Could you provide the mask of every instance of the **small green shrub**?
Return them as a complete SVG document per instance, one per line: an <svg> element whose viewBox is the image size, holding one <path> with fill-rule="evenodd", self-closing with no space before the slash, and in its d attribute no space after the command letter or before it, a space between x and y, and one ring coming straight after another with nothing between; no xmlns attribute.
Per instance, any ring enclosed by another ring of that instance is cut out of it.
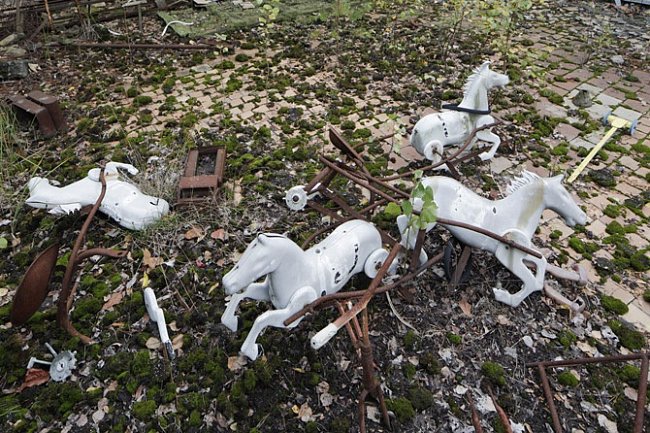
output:
<svg viewBox="0 0 650 433"><path fill-rule="evenodd" d="M558 382L564 386L575 387L579 384L579 380L572 372L568 371L564 371L558 375Z"/></svg>
<svg viewBox="0 0 650 433"><path fill-rule="evenodd" d="M505 372L502 366L495 362L487 361L481 366L481 370L483 374L489 381L495 385L500 386L506 386Z"/></svg>
<svg viewBox="0 0 650 433"><path fill-rule="evenodd" d="M406 422L415 416L415 410L412 405L411 401L406 398L402 397L387 400L386 402L388 409L394 413L398 420L402 423Z"/></svg>
<svg viewBox="0 0 650 433"><path fill-rule="evenodd" d="M601 304L605 310L614 313L621 315L626 314L629 310L628 306L622 301L612 296L606 295L601 295Z"/></svg>

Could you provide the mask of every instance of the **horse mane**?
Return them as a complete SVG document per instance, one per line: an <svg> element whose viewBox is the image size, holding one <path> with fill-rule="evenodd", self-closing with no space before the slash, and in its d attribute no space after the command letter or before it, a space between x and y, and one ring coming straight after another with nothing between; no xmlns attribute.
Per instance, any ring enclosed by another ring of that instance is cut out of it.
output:
<svg viewBox="0 0 650 433"><path fill-rule="evenodd" d="M466 93L471 87L474 83L479 77L481 73L481 69L483 65L478 65L480 66L476 67L467 79L463 88L463 93Z"/></svg>
<svg viewBox="0 0 650 433"><path fill-rule="evenodd" d="M518 177L513 178L508 186L506 190L506 194L510 195L519 189L536 181L542 178L540 176L532 172L525 170L523 170Z"/></svg>

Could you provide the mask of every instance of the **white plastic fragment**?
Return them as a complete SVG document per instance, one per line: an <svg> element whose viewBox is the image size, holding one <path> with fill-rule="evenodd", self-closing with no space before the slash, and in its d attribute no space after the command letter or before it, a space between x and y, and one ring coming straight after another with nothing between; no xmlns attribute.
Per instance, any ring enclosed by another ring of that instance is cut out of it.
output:
<svg viewBox="0 0 650 433"><path fill-rule="evenodd" d="M170 340L168 333L163 310L158 305L153 289L148 287L144 289L144 298L147 311L151 320L157 324L161 342L165 347L170 359L175 359L175 353Z"/></svg>
<svg viewBox="0 0 650 433"><path fill-rule="evenodd" d="M169 211L169 205L165 200L144 194L133 184L120 180L120 175L118 169L123 169L132 175L138 174L138 170L130 164L114 162L108 162L104 170L106 183L106 192L100 206L99 210L118 222L123 227L131 229L140 230L158 220ZM32 178L28 183L30 194L26 202L31 207L48 210L53 214L68 214L95 203L101 193L102 187L100 179L101 169L95 168L88 171L87 177L63 187L56 187L50 180L39 177Z"/></svg>

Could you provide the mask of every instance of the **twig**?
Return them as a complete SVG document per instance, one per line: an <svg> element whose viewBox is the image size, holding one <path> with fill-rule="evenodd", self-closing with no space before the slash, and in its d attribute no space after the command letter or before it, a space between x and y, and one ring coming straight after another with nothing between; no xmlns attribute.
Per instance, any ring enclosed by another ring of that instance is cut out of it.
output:
<svg viewBox="0 0 650 433"><path fill-rule="evenodd" d="M395 308L391 298L390 293L386 290L385 294L390 307L393 313L399 321L409 328L413 330L414 331L416 335L420 335L419 331L412 325L408 322L399 314Z"/></svg>
<svg viewBox="0 0 650 433"><path fill-rule="evenodd" d="M484 431L481 425L479 415L474 404L473 398L470 390L467 391L466 397L471 409L471 415L472 423L474 427L476 433L483 433Z"/></svg>
<svg viewBox="0 0 650 433"><path fill-rule="evenodd" d="M502 424L506 432L507 433L513 433L508 416L503 409L497 402L495 397L491 386L488 386L488 391L498 414Z"/></svg>

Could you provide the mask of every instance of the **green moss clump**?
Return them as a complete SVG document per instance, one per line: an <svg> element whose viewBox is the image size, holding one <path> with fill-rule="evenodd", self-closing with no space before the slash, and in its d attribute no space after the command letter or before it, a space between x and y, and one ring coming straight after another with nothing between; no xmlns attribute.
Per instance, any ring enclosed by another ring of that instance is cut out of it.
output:
<svg viewBox="0 0 650 433"><path fill-rule="evenodd" d="M561 331L558 336L558 340L563 347L568 348L577 341L577 337L572 331L568 330L564 329L566 330Z"/></svg>
<svg viewBox="0 0 650 433"><path fill-rule="evenodd" d="M330 427L330 431L333 433L348 433L350 428L350 420L346 418L342 417L337 417L331 422Z"/></svg>
<svg viewBox="0 0 650 433"><path fill-rule="evenodd" d="M579 380L572 372L568 371L564 371L558 375L558 382L564 386L575 387L579 384Z"/></svg>
<svg viewBox="0 0 650 433"><path fill-rule="evenodd" d="M247 62L250 58L249 56L243 53L240 53L235 56L235 60L238 62Z"/></svg>
<svg viewBox="0 0 650 433"><path fill-rule="evenodd" d="M341 123L341 129L346 130L354 130L356 126L355 122L351 120L346 120Z"/></svg>
<svg viewBox="0 0 650 433"><path fill-rule="evenodd" d="M196 427L197 427L201 426L202 422L201 415L199 411L197 410L193 410L190 415L188 422L189 426Z"/></svg>
<svg viewBox="0 0 650 433"><path fill-rule="evenodd" d="M133 404L132 412L135 417L143 421L147 421L152 417L156 410L157 405L155 401L151 400L146 400L138 402Z"/></svg>
<svg viewBox="0 0 650 433"><path fill-rule="evenodd" d="M152 102L152 97L143 95L139 95L134 98L134 105L139 107L140 106L146 105Z"/></svg>
<svg viewBox="0 0 650 433"><path fill-rule="evenodd" d="M583 241L576 237L571 236L573 237L570 237L568 243L571 248L578 253L583 254L586 250L585 246L583 242Z"/></svg>
<svg viewBox="0 0 650 433"><path fill-rule="evenodd" d="M317 433L318 431L318 424L314 421L310 421L306 423L305 428L305 433Z"/></svg>
<svg viewBox="0 0 650 433"><path fill-rule="evenodd" d="M452 332L448 332L446 335L446 337L451 344L454 345L460 345L462 342L462 336L456 334Z"/></svg>
<svg viewBox="0 0 650 433"><path fill-rule="evenodd" d="M136 87L130 87L127 91L127 96L131 98L132 98L136 97L139 93Z"/></svg>
<svg viewBox="0 0 650 433"><path fill-rule="evenodd" d="M226 60L219 64L219 68L224 69L234 69L235 67L235 65L232 61Z"/></svg>
<svg viewBox="0 0 650 433"><path fill-rule="evenodd" d="M433 394L425 388L421 387L414 387L409 389L408 398L411 402L415 410L420 411L427 409L433 405Z"/></svg>
<svg viewBox="0 0 650 433"><path fill-rule="evenodd" d="M628 306L622 301L612 296L606 295L602 295L600 299L601 300L601 304L605 310L614 313L621 315L626 314L629 310Z"/></svg>
<svg viewBox="0 0 650 433"><path fill-rule="evenodd" d="M424 368L427 373L431 375L435 375L440 374L442 368L438 359L432 354L432 353L428 352L420 357L420 365Z"/></svg>
<svg viewBox="0 0 650 433"><path fill-rule="evenodd" d="M629 385L636 388L639 386L639 381L641 373L640 368L633 365L625 365L624 367L620 368L617 372L618 377L623 381Z"/></svg>
<svg viewBox="0 0 650 433"><path fill-rule="evenodd" d="M624 234L626 233L625 229L621 224L616 221L612 221L607 225L606 230L607 233L613 235L620 234Z"/></svg>
<svg viewBox="0 0 650 433"><path fill-rule="evenodd" d="M633 254L630 258L630 266L635 270L639 272L647 272L650 268L650 258L648 258L646 251L638 251ZM645 293L644 298L645 300Z"/></svg>
<svg viewBox="0 0 650 433"><path fill-rule="evenodd" d="M231 78L227 81L226 86L226 92L231 93L242 88L243 84L243 82L235 78Z"/></svg>
<svg viewBox="0 0 650 433"><path fill-rule="evenodd" d="M645 347L646 343L646 339L643 334L631 328L617 320L611 320L607 324L619 338L622 345L630 350L639 350Z"/></svg>
<svg viewBox="0 0 650 433"><path fill-rule="evenodd" d="M487 361L481 366L481 370L483 374L489 381L495 385L500 386L506 386L505 372L502 366L495 362Z"/></svg>
<svg viewBox="0 0 650 433"><path fill-rule="evenodd" d="M406 422L415 416L415 410L412 405L411 401L404 397L400 397L395 399L390 399L386 401L387 406L390 411L394 412L398 420L402 423Z"/></svg>
<svg viewBox="0 0 650 433"><path fill-rule="evenodd" d="M403 341L404 347L408 350L412 350L414 349L417 342L418 338L414 331L410 330L404 335Z"/></svg>
<svg viewBox="0 0 650 433"><path fill-rule="evenodd" d="M644 292L643 297L644 301L649 302L650 302L650 289L646 289Z"/></svg>
<svg viewBox="0 0 650 433"><path fill-rule="evenodd" d="M409 362L408 362L403 365L402 370L405 376L408 380L412 379L415 375L416 373L416 369L414 365Z"/></svg>
<svg viewBox="0 0 650 433"><path fill-rule="evenodd" d="M615 205L610 204L606 206L606 207L603 211L603 213L607 216L611 218L615 218L619 216L621 212L620 211L620 207Z"/></svg>

